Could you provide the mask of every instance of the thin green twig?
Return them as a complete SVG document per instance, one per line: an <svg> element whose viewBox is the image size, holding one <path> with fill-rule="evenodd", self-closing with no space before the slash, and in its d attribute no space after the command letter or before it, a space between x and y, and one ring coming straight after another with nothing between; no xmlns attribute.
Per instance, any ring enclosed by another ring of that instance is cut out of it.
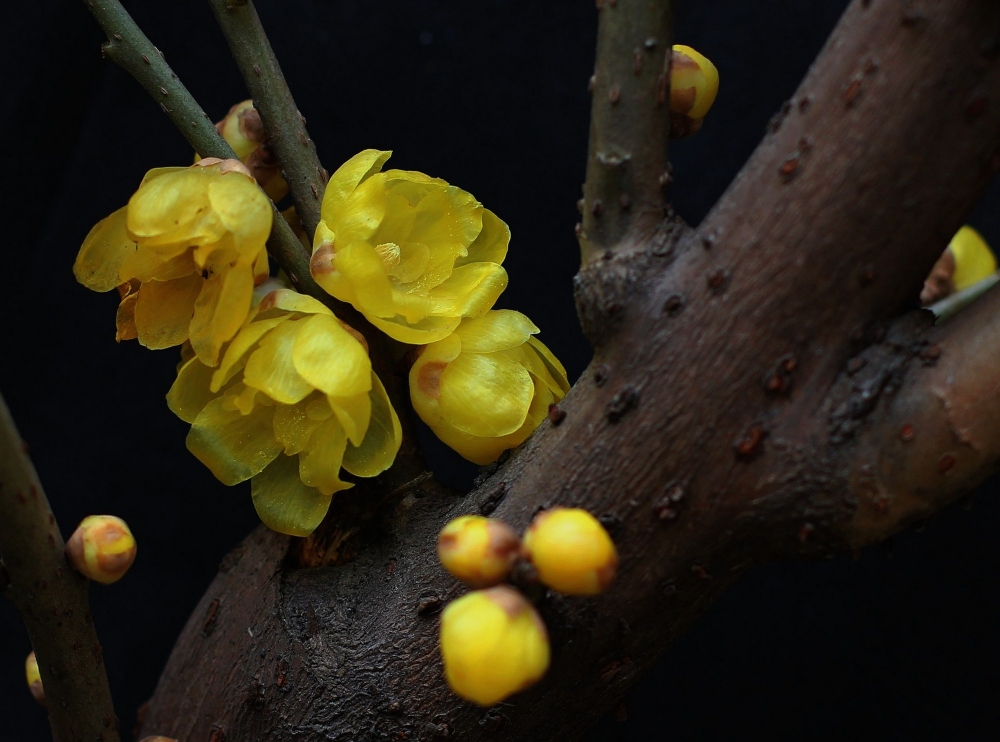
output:
<svg viewBox="0 0 1000 742"><path fill-rule="evenodd" d="M26 626L37 658L54 738L60 742L91 740L118 741L118 725L102 658L102 652L90 613L87 580L69 567L64 554L65 544L38 477L4 400L0 394L0 547L9 584L2 591L18 609Z"/></svg>
<svg viewBox="0 0 1000 742"><path fill-rule="evenodd" d="M251 0L208 0L240 70L282 169L304 229L311 240L320 219L320 207L328 176L317 156L315 146L306 129L304 118L298 109Z"/></svg>

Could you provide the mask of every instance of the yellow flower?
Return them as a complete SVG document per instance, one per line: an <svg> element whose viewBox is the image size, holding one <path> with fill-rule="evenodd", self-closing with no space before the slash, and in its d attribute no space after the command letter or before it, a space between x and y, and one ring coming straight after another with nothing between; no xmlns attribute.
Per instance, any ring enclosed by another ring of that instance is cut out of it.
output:
<svg viewBox="0 0 1000 742"><path fill-rule="evenodd" d="M186 447L224 483L231 486L251 478L253 502L263 522L275 531L295 535L308 535L318 526L327 512L333 493L354 486L340 479L341 466L355 476L373 477L390 467L401 443L401 425L375 372L360 337L340 323L323 303L285 288L268 292L227 348L218 368L211 368L194 356L184 362L167 397L169 408L191 425Z"/></svg>
<svg viewBox="0 0 1000 742"><path fill-rule="evenodd" d="M439 559L448 572L472 587L481 588L493 586L503 582L510 573L520 551L521 541L512 528L502 521L474 515L458 517L448 523L440 533L437 546Z"/></svg>
<svg viewBox="0 0 1000 742"><path fill-rule="evenodd" d="M524 536L524 555L536 568L540 581L552 589L567 595L594 595L604 591L613 579L617 568L618 558L614 543L600 522L587 511L580 509L554 508L540 512L535 517Z"/></svg>
<svg viewBox="0 0 1000 742"><path fill-rule="evenodd" d="M548 668L550 652L546 628L536 611L519 592L506 585L472 592L448 604L442 612L440 630L440 644L446 679L451 688L457 695L483 706L491 706L537 682Z"/></svg>
<svg viewBox="0 0 1000 742"><path fill-rule="evenodd" d="M136 557L137 547L134 537L125 521L114 515L87 516L79 525L66 544L66 556L73 568L86 577L102 584L112 584L122 578L132 565Z"/></svg>
<svg viewBox="0 0 1000 742"><path fill-rule="evenodd" d="M491 463L505 450L520 445L538 426L547 415L549 405L561 400L569 389L565 369L544 344L532 336L539 330L527 317L513 310L492 310L482 317L465 321L449 336L424 348L408 375L412 402L418 414L440 439L468 460L481 464Z"/></svg>
<svg viewBox="0 0 1000 742"><path fill-rule="evenodd" d="M199 358L208 365L217 365L220 348L236 334L250 310L254 284L267 279L268 267L265 243L271 228L272 212L270 203L241 162L208 158L189 168L164 168L149 171L128 204L97 224L86 237L73 268L78 281L90 289L103 292L126 284L118 315L118 339L137 337L142 345L154 349L176 346L188 339Z"/></svg>
<svg viewBox="0 0 1000 742"><path fill-rule="evenodd" d="M311 271L317 283L336 298L354 305L374 326L403 343L424 344L443 339L457 327L462 318L480 316L490 309L507 284L507 272L501 267L511 235L506 225L465 191L418 172L394 170L379 172L391 153L367 149L343 164L329 180L322 204L322 219L315 233Z"/></svg>
<svg viewBox="0 0 1000 742"><path fill-rule="evenodd" d="M222 120L215 124L217 130L233 149L237 156L247 167L268 196L277 204L288 192L288 185L282 175L280 166L263 126L259 113L254 107L252 100L245 100L233 106ZM201 156L195 155L195 162L199 160Z"/></svg>
<svg viewBox="0 0 1000 742"><path fill-rule="evenodd" d="M32 695L36 702L43 706L47 705L36 656L33 650L26 659L25 666L26 680Z"/></svg>
<svg viewBox="0 0 1000 742"><path fill-rule="evenodd" d="M700 128L703 120L715 101L719 85L719 76L718 71L712 62L691 47L680 45L673 45L670 78L670 100L671 136L677 138L688 136L697 132Z"/></svg>
<svg viewBox="0 0 1000 742"><path fill-rule="evenodd" d="M952 239L948 247L954 258L955 264L955 270L952 279L955 291L960 291L976 283L997 271L997 262L987 243L975 229L967 225L961 228Z"/></svg>

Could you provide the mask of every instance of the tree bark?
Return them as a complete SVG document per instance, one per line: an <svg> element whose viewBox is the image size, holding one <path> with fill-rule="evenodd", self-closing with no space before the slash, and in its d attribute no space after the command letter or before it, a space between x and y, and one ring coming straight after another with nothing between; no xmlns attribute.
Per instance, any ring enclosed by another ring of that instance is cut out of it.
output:
<svg viewBox="0 0 1000 742"><path fill-rule="evenodd" d="M1000 5L987 0L942 3L858 0L849 7L811 71L734 183L696 232L671 218L646 231L630 230L612 252L577 275L577 310L596 351L593 362L561 405L567 416L557 428L548 423L473 492L457 498L426 480L401 491L395 509L370 518L348 550L322 568L300 568L300 547L260 529L225 564L177 643L145 718L142 732L189 740L504 739L570 739L615 701L728 584L755 563L774 558L819 557L881 539L965 494L995 468L1000 457L996 368L1000 355L1000 293L995 289L953 321L937 328L916 306L923 278L1000 166L1000 44ZM581 506L600 516L617 542L622 563L611 591L593 600L547 595L539 605L553 640L552 669L538 686L489 711L459 701L446 687L438 658L436 609L463 591L435 560L435 535L447 519L463 513L488 512L522 530L539 507Z"/></svg>

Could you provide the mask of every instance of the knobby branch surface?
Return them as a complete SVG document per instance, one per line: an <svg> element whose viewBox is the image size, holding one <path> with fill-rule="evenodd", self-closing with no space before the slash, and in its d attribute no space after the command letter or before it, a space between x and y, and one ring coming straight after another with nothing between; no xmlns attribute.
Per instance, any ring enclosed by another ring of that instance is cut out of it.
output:
<svg viewBox="0 0 1000 742"><path fill-rule="evenodd" d="M282 167L282 172L288 184L304 229L311 240L320 219L320 208L328 176L317 156L315 146L306 129L305 119L297 108L252 1L208 0L239 68Z"/></svg>
<svg viewBox="0 0 1000 742"><path fill-rule="evenodd" d="M598 0L599 26L595 70L590 82L592 97L590 140L583 203L582 229L579 233L583 264L588 264L616 247L632 229L651 230L663 218L663 194L669 179L667 147L669 132L669 64L673 33L672 3L668 0L622 0L614 1Z"/></svg>
<svg viewBox="0 0 1000 742"><path fill-rule="evenodd" d="M118 725L102 658L102 653L89 608L88 581L69 566L64 554L65 544L37 475L5 402L0 395L0 552L9 582L5 589L0 579L0 589L14 604L22 616L37 658L54 738L58 742L118 741Z"/></svg>
<svg viewBox="0 0 1000 742"><path fill-rule="evenodd" d="M855 0L764 141L696 234L677 225L587 268L578 276L577 297L585 322L605 323L594 361L563 402L561 425L544 424L508 462L462 500L428 491L408 494L352 561L324 569L289 570L280 545L250 537L208 590L173 652L149 709L143 732L203 740L216 725L232 738L306 742L334 739L572 740L597 714L605 713L725 586L754 564L774 557L823 556L886 536L975 486L1000 459L995 368L997 294L938 329L915 310L924 278L1000 166L1000 106L1000 61L995 50L1000 6L992 0L905 4L889 0ZM549 673L539 685L488 711L458 700L446 687L438 657L436 612L463 589L439 567L433 545L446 519L465 513L493 514L521 531L539 508L554 505L584 507L603 519L620 549L620 571L609 593L589 601L547 595L540 605L554 648ZM621 0L600 12L644 15L648 6ZM192 704L191 676L220 692ZM245 605L253 605L254 638L247 635ZM212 605L235 606L230 615L212 612ZM207 615L215 616L213 634L203 632Z"/></svg>
<svg viewBox="0 0 1000 742"><path fill-rule="evenodd" d="M232 149L219 133L208 116L167 64L163 55L144 34L118 0L85 0L87 6L109 38L102 47L103 54L131 75L161 107L196 152L202 156L238 159ZM272 204L274 219L267 249L288 276L296 290L323 300L342 318L348 308L335 301L319 288L309 272L308 253L276 207Z"/></svg>

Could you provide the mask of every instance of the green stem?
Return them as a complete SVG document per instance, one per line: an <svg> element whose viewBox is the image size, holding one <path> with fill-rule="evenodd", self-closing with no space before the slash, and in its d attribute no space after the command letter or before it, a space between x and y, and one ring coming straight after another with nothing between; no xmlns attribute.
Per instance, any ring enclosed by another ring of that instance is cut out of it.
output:
<svg viewBox="0 0 1000 742"><path fill-rule="evenodd" d="M70 567L64 555L65 544L38 477L4 400L0 394L0 547L9 584L3 592L17 607L27 628L37 658L54 738L60 741L99 740L118 742L118 725L102 658L102 652L90 613L87 580Z"/></svg>
<svg viewBox="0 0 1000 742"><path fill-rule="evenodd" d="M600 15L595 70L591 81L592 103L590 138L580 237L582 260L584 266L618 246L633 229L652 229L663 219L663 191L669 180L667 145L669 134L669 61L673 29L673 14L671 0L597 0Z"/></svg>
<svg viewBox="0 0 1000 742"><path fill-rule="evenodd" d="M162 54L144 34L118 0L85 0L87 7L106 33L109 40L102 45L104 55L124 69L154 98L196 152L205 157L236 158L236 154L215 128L208 116L169 67ZM274 220L267 250L289 277L296 290L321 299L348 322L349 307L334 301L315 283L309 271L309 254L274 206Z"/></svg>
<svg viewBox="0 0 1000 742"><path fill-rule="evenodd" d="M304 119L297 107L252 2L248 0L208 0L240 70L282 169L304 229L311 239L320 220L320 207L328 176L317 156L315 146L307 132Z"/></svg>

